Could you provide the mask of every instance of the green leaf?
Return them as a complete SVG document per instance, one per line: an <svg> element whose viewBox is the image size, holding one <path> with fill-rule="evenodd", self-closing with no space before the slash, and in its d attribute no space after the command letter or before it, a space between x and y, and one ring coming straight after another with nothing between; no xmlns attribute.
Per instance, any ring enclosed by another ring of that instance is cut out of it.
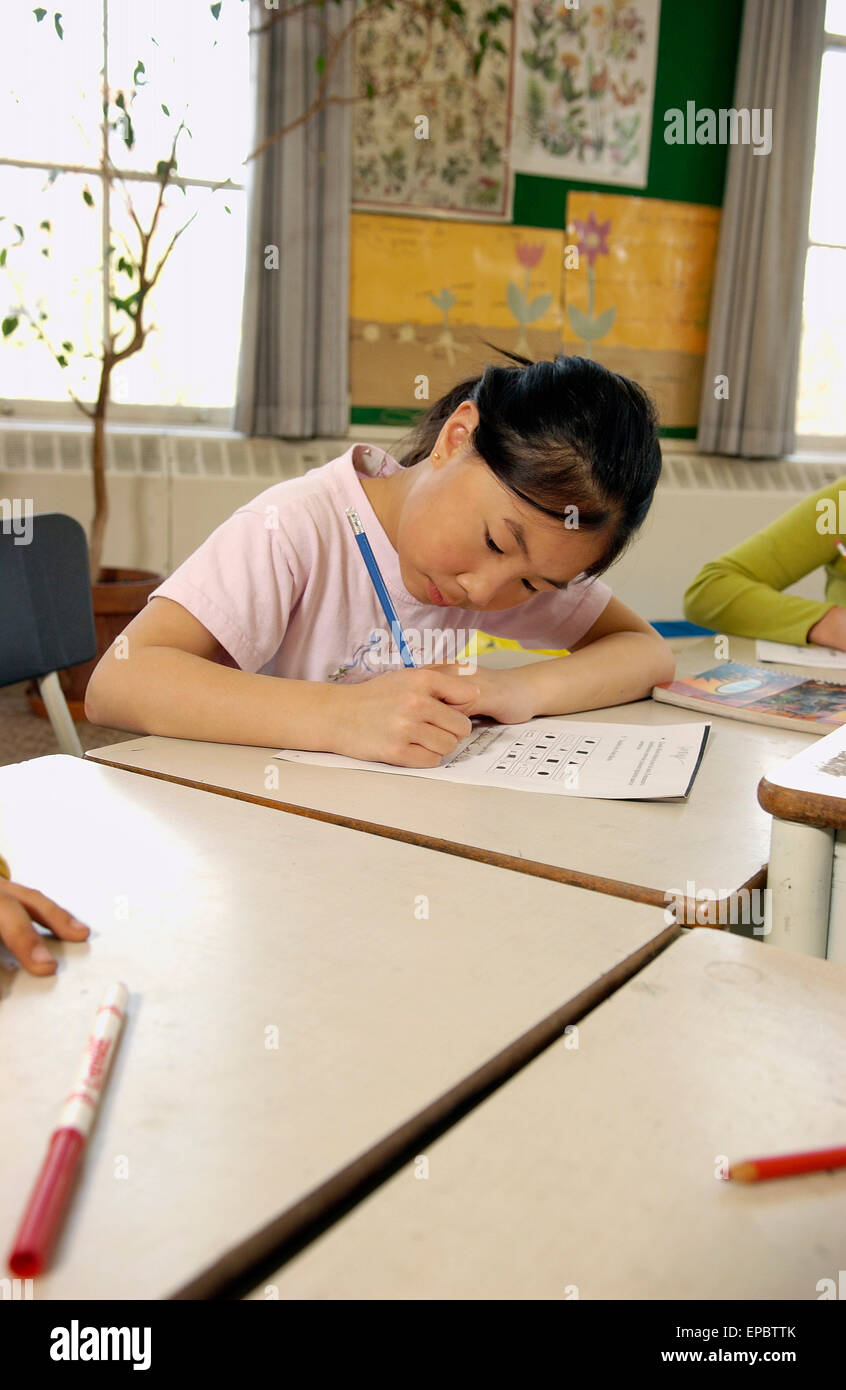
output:
<svg viewBox="0 0 846 1390"><path fill-rule="evenodd" d="M593 329L593 337L599 338L608 332L613 324L616 316L616 307L610 307L601 314L594 320Z"/></svg>
<svg viewBox="0 0 846 1390"><path fill-rule="evenodd" d="M161 108L164 114L168 117L170 117L170 111L166 105L162 104Z"/></svg>
<svg viewBox="0 0 846 1390"><path fill-rule="evenodd" d="M63 31L61 23L62 16L61 13L54 13L54 25L58 36L60 40L63 39Z"/></svg>
<svg viewBox="0 0 846 1390"><path fill-rule="evenodd" d="M224 205L225 212L231 215L231 210L228 206Z"/></svg>
<svg viewBox="0 0 846 1390"><path fill-rule="evenodd" d="M39 225L39 229L43 229L47 231L51 231L51 225L50 221L45 219Z"/></svg>
<svg viewBox="0 0 846 1390"><path fill-rule="evenodd" d="M0 250L0 267L4 266L6 262L7 251L5 247Z"/></svg>
<svg viewBox="0 0 846 1390"><path fill-rule="evenodd" d="M326 66L326 60L325 55L319 55L316 60L315 65L316 71L318 76L322 76Z"/></svg>
<svg viewBox="0 0 846 1390"><path fill-rule="evenodd" d="M41 249L42 256L49 258L49 249L45 247Z"/></svg>
<svg viewBox="0 0 846 1390"><path fill-rule="evenodd" d="M35 16L38 23L42 21L46 14L46 10L42 8L37 8L32 12Z"/></svg>
<svg viewBox="0 0 846 1390"><path fill-rule="evenodd" d="M3 319L2 326L1 324L3 337L7 337L15 330L19 321L17 316L10 316Z"/></svg>
<svg viewBox="0 0 846 1390"><path fill-rule="evenodd" d="M568 305L567 308L568 317L572 327L578 337L588 340L592 338L592 321L579 309L576 306Z"/></svg>
<svg viewBox="0 0 846 1390"><path fill-rule="evenodd" d="M210 8L213 18L217 21L219 18L221 7L221 0L217 0L219 2L211 4Z"/></svg>
<svg viewBox="0 0 846 1390"><path fill-rule="evenodd" d="M145 73L146 69L143 61L139 59L133 73L133 84L138 85L137 81L139 73ZM140 85L146 85L145 83Z"/></svg>
<svg viewBox="0 0 846 1390"><path fill-rule="evenodd" d="M68 362L66 357L62 354L56 354L56 360L59 365L64 368L68 367Z"/></svg>
<svg viewBox="0 0 846 1390"><path fill-rule="evenodd" d="M24 232L23 227L19 224L13 224L15 229L18 234L18 242L13 244L21 244L24 239Z"/></svg>
<svg viewBox="0 0 846 1390"><path fill-rule="evenodd" d="M83 190L82 196L85 202L88 206L94 206L94 200L92 195L87 188Z"/></svg>
<svg viewBox="0 0 846 1390"><path fill-rule="evenodd" d="M374 86L369 82L366 85L366 96L371 99L374 96L375 90Z"/></svg>
<svg viewBox="0 0 846 1390"><path fill-rule="evenodd" d="M539 296L532 300L528 306L528 316L530 321L536 320L544 315L552 302L553 294L547 293Z"/></svg>
<svg viewBox="0 0 846 1390"><path fill-rule="evenodd" d="M508 306L515 319L522 323L526 311L524 294L513 282L509 282L507 289L507 298Z"/></svg>
<svg viewBox="0 0 846 1390"><path fill-rule="evenodd" d="M68 352L73 352L74 348L73 343L69 341L62 341L62 347Z"/></svg>

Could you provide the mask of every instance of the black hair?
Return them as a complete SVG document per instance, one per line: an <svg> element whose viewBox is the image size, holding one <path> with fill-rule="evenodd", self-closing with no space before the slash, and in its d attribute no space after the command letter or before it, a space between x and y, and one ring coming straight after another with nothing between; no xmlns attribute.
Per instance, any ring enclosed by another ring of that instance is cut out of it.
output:
<svg viewBox="0 0 846 1390"><path fill-rule="evenodd" d="M472 449L508 489L546 515L564 520L574 515L564 509L575 506L579 530L608 531L608 542L600 558L584 571L586 578L601 574L620 556L647 515L661 471L661 453L656 433L657 411L651 398L640 385L590 359L558 353L554 360L535 361L485 343L520 366L487 365L481 375L461 381L431 406L411 435L410 444L396 460L406 468L431 455L443 424L465 400L475 402L480 420L470 439Z"/></svg>

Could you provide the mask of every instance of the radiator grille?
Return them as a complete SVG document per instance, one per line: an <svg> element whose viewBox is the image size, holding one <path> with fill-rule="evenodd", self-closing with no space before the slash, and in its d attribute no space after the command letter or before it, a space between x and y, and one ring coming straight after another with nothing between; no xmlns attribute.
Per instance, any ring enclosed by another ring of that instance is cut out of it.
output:
<svg viewBox="0 0 846 1390"><path fill-rule="evenodd" d="M107 434L107 471L123 475L175 477L182 479L255 479L269 483L274 479L298 476L347 451L351 438L291 441L230 436L126 431ZM745 461L678 452L669 447L664 452L660 490L688 491L810 494L846 475L846 461ZM86 431L14 428L0 428L0 471L37 473L86 474L90 467L90 436ZM386 438L376 429L366 437L390 450L398 437Z"/></svg>

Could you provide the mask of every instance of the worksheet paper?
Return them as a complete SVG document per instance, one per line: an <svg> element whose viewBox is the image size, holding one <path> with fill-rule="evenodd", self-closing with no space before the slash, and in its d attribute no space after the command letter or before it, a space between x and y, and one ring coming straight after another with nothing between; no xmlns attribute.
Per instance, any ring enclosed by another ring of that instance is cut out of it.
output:
<svg viewBox="0 0 846 1390"><path fill-rule="evenodd" d="M435 768L420 769L354 759L342 755L282 749L274 757L310 765L349 768L517 790L592 798L686 800L705 750L712 724L703 722L646 726L567 721L554 718L543 718L508 726L481 719L466 738Z"/></svg>
<svg viewBox="0 0 846 1390"><path fill-rule="evenodd" d="M756 643L756 659L760 661L820 668L846 669L846 651L818 645L797 645L772 642L758 639Z"/></svg>

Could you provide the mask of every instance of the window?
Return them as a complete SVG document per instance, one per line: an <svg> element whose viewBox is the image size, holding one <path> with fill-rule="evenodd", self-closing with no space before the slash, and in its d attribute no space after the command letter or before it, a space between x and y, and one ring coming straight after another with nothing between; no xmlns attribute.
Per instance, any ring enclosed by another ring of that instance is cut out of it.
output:
<svg viewBox="0 0 846 1390"><path fill-rule="evenodd" d="M844 199L842 133L846 127L846 0L828 0L825 19L826 39L822 63L805 281L796 419L797 442L803 450L822 447L846 448L846 219L843 212Z"/></svg>
<svg viewBox="0 0 846 1390"><path fill-rule="evenodd" d="M118 94L123 92L132 125L132 148L125 143L126 123L107 133L109 157L120 173L142 225L148 222L157 198L156 163L168 157L180 118L186 123L177 145L177 185L167 190L151 248L154 265L177 230L197 213L177 242L145 306L144 323L154 325L141 351L115 367L110 419L229 426L234 403L245 258L246 204L244 160L251 147L252 99L249 76L249 4L244 0L224 0L215 20L209 0L64 0L37 22L31 0L5 0L0 55L0 231L0 247L7 248L6 268L0 271L0 317L19 316L19 327L0 343L3 391L0 409L6 416L83 420L66 387L87 403L95 399L100 365L84 353L100 353L106 291L103 265L109 225L115 266L126 241L137 255L138 239L117 177L109 189L99 166L103 139L101 92L105 57L112 120L119 117ZM20 311L23 304L31 314L48 313L42 327L56 349L71 341L67 368L60 367ZM116 346L128 343L132 331L124 314L117 314L112 329L122 328ZM115 277L113 293L128 296L136 286L122 271ZM24 228L22 244L14 225Z"/></svg>

